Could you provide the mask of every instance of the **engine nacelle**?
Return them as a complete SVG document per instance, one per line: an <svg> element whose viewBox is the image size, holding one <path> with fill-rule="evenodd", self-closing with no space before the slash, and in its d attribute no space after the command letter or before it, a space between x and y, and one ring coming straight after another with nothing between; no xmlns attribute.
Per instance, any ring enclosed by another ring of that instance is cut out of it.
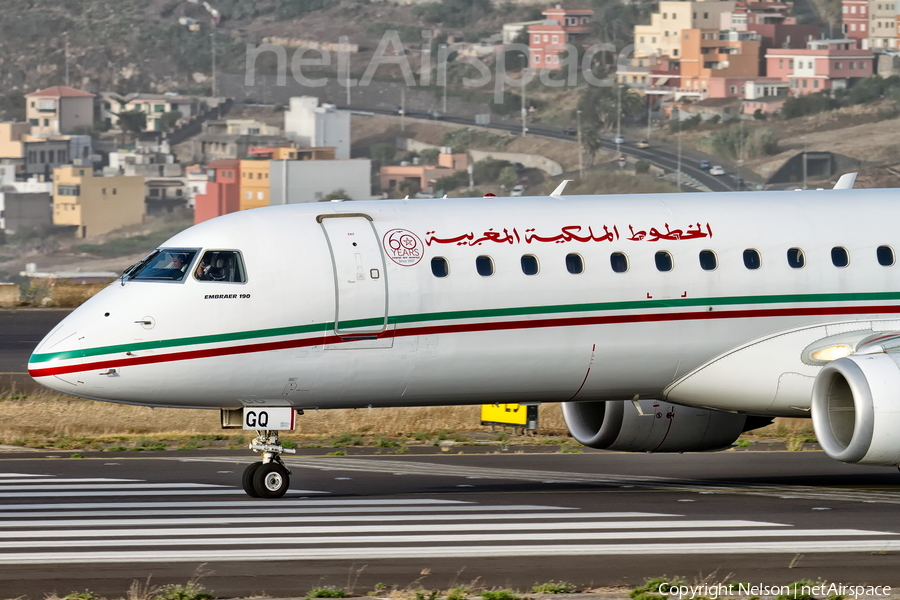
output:
<svg viewBox="0 0 900 600"><path fill-rule="evenodd" d="M900 464L900 355L880 353L869 355L855 355L833 361L822 367L814 383L811 406L814 429L819 443L827 455L842 462L870 465L893 466Z"/></svg>
<svg viewBox="0 0 900 600"><path fill-rule="evenodd" d="M567 402L562 404L564 420L572 436L583 445L594 448L633 452L678 452L714 450L727 447L735 441L742 432L769 424L770 419L683 406L655 400L640 400L642 416L630 401Z"/></svg>

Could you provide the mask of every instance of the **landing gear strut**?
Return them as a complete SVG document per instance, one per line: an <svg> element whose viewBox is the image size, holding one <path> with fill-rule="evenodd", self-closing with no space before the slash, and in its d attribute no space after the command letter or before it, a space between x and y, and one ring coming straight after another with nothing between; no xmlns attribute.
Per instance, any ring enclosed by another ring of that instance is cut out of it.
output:
<svg viewBox="0 0 900 600"><path fill-rule="evenodd" d="M261 452L263 460L249 465L245 470L242 476L242 487L249 496L256 498L278 498L283 496L289 488L290 482L290 472L281 460L281 454L285 453L294 454L296 450L282 447L279 443L278 431L268 430L258 430L256 438L250 443L249 448L255 452Z"/></svg>

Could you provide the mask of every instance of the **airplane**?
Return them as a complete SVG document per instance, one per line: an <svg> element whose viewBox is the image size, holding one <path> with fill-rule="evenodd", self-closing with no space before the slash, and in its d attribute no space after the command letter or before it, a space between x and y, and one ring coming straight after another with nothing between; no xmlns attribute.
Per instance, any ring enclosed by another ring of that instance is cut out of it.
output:
<svg viewBox="0 0 900 600"><path fill-rule="evenodd" d="M440 405L560 402L570 435L587 447L636 452L710 451L730 446L741 433L769 424L774 417L811 417L819 443L830 457L847 463L888 466L900 465L900 278L897 198L893 190L853 188L853 173L830 190L621 195L565 195L565 181L551 195L540 197L354 201L274 206L233 213L191 227L174 236L69 315L40 342L29 361L30 376L51 389L84 398L144 406L219 409L223 426L257 431L250 448L263 456L242 474L242 487L252 497L281 498L291 484L278 435L295 427L295 416L309 410Z"/></svg>

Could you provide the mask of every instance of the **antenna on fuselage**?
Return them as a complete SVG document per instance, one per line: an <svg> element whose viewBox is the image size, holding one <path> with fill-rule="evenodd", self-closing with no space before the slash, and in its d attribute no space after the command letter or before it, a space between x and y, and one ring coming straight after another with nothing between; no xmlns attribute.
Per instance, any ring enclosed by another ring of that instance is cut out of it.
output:
<svg viewBox="0 0 900 600"><path fill-rule="evenodd" d="M560 197L568 183L575 180L567 179L561 182L557 187L550 195L552 197Z"/></svg>
<svg viewBox="0 0 900 600"><path fill-rule="evenodd" d="M834 190L843 189L852 189L854 185L857 175L856 171L851 173L847 173L841 176L838 181L833 188Z"/></svg>

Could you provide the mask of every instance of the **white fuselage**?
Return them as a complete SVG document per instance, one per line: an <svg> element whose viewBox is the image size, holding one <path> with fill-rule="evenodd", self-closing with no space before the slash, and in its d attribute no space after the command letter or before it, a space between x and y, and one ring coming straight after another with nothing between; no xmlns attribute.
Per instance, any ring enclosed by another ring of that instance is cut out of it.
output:
<svg viewBox="0 0 900 600"><path fill-rule="evenodd" d="M900 312L900 266L879 264L879 246L900 251L900 207L890 190L373 201L281 206L239 212L197 225L175 236L162 247L239 251L246 267L246 282L199 281L189 275L180 282L118 280L77 309L40 343L28 366L33 377L48 387L83 397L154 406L234 408L249 404L288 405L299 409L509 402L663 398L667 387L712 360L756 339L813 325L890 321ZM804 408L793 396L774 403L771 394L750 395L738 404L722 397L721 409L767 415L795 415ZM759 269L745 267L745 250L755 250L761 259ZM845 248L850 263L835 267L833 248ZM800 248L804 266L792 268L787 257ZM626 272L612 270L619 253L625 255ZM715 398L705 397L695 404L716 408Z"/></svg>

